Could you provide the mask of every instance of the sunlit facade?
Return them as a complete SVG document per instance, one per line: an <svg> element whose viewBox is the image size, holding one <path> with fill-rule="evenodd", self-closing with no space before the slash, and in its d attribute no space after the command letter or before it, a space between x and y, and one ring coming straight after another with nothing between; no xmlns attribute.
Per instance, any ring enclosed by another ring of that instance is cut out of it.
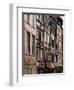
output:
<svg viewBox="0 0 74 90"><path fill-rule="evenodd" d="M62 24L63 26L63 20L60 15L56 15L40 14L23 14L23 23L24 37L23 35L24 41L23 39L24 45L24 61L23 66L24 64L23 73L24 74L33 74L50 73L62 73L63 71L63 29Z"/></svg>

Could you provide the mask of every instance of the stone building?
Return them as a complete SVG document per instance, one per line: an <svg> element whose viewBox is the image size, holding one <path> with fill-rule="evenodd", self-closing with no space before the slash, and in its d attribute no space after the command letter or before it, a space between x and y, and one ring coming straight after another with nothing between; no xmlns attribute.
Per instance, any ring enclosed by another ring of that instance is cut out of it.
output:
<svg viewBox="0 0 74 90"><path fill-rule="evenodd" d="M57 20L58 24L57 22L57 33L56 37L57 35L56 40L56 51L57 55L56 53L56 59L57 61L55 65L62 68L61 72L63 72L63 29L62 24L63 26L63 20L59 17L57 17L58 22Z"/></svg>
<svg viewBox="0 0 74 90"><path fill-rule="evenodd" d="M36 15L25 14L24 17L24 69L23 73L26 74L32 74L37 72L36 67L36 56L35 51L36 53L36 47L35 49L36 45L35 47L36 43L35 45L36 41L35 43L36 39L35 41L36 37Z"/></svg>
<svg viewBox="0 0 74 90"><path fill-rule="evenodd" d="M51 16L50 27L51 27L50 30L51 36L50 34L51 38L50 40L51 46L51 60L54 65L55 68L54 69L55 72L61 72L59 73L63 72L63 27L62 29L63 22L62 18L59 16L53 16L52 18Z"/></svg>
<svg viewBox="0 0 74 90"><path fill-rule="evenodd" d="M24 69L23 73L25 74L29 74L46 73L53 73L62 72L63 68L63 29L62 27L63 21L61 17L56 15L40 14L24 14L24 18L23 16L24 22ZM59 68L60 66L62 69L62 70Z"/></svg>

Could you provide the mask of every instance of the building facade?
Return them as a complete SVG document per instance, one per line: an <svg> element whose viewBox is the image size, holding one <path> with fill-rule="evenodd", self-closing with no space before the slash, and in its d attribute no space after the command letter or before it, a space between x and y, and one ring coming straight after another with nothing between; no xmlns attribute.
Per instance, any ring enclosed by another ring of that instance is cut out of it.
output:
<svg viewBox="0 0 74 90"><path fill-rule="evenodd" d="M63 21L61 17L61 16L54 15L42 14L25 14L23 15L24 23L23 21L24 25L24 65L23 74L32 74L49 73L59 73L63 72L63 31L62 24L63 26Z"/></svg>
<svg viewBox="0 0 74 90"><path fill-rule="evenodd" d="M23 73L27 74L31 74L36 73L37 69L36 71L36 56L35 51L36 53L36 47L35 49L36 45L35 47L36 43L35 40L36 42L35 38L36 40L36 15L25 14L23 20L24 18L24 67L23 71L24 69Z"/></svg>

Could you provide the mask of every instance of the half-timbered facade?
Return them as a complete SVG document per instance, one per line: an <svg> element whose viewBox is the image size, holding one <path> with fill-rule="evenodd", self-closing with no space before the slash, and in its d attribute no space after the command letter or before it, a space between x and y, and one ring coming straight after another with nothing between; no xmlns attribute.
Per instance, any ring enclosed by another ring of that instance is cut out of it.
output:
<svg viewBox="0 0 74 90"><path fill-rule="evenodd" d="M63 26L63 20L60 15L56 15L40 14L24 14L24 18L23 16L24 22L23 21L24 25L24 70L24 74L31 74L48 73L59 73L63 72L63 29L62 24Z"/></svg>

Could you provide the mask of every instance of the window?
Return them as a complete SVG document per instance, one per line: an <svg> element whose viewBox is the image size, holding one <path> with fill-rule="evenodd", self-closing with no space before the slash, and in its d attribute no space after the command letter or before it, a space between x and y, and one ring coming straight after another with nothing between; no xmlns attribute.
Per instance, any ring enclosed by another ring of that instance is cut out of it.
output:
<svg viewBox="0 0 74 90"><path fill-rule="evenodd" d="M47 42L49 45L49 34L47 34Z"/></svg>
<svg viewBox="0 0 74 90"><path fill-rule="evenodd" d="M30 20L30 15L28 13L27 17L27 21L29 24Z"/></svg>
<svg viewBox="0 0 74 90"><path fill-rule="evenodd" d="M28 50L28 54L30 54L30 34L31 33L27 32L27 40Z"/></svg>
<svg viewBox="0 0 74 90"><path fill-rule="evenodd" d="M46 43L46 31L44 34L44 40Z"/></svg>
<svg viewBox="0 0 74 90"><path fill-rule="evenodd" d="M58 63L58 55L56 55L56 63Z"/></svg>
<svg viewBox="0 0 74 90"><path fill-rule="evenodd" d="M42 49L42 60L45 60L45 51L46 50Z"/></svg>
<svg viewBox="0 0 74 90"><path fill-rule="evenodd" d="M40 22L42 22L42 15L40 15Z"/></svg>
<svg viewBox="0 0 74 90"><path fill-rule="evenodd" d="M40 20L43 25L44 22L44 15L41 15L41 20Z"/></svg>
<svg viewBox="0 0 74 90"><path fill-rule="evenodd" d="M41 51L40 54L40 58L42 61L42 49L39 51Z"/></svg>
<svg viewBox="0 0 74 90"><path fill-rule="evenodd" d="M36 48L36 59L39 60L40 60L40 49L38 48Z"/></svg>
<svg viewBox="0 0 74 90"><path fill-rule="evenodd" d="M55 37L57 37L57 28L55 31Z"/></svg>
<svg viewBox="0 0 74 90"><path fill-rule="evenodd" d="M37 18L38 20L38 16L37 14Z"/></svg>
<svg viewBox="0 0 74 90"><path fill-rule="evenodd" d="M60 40L59 43L59 48L61 51L62 46Z"/></svg>
<svg viewBox="0 0 74 90"><path fill-rule="evenodd" d="M34 28L34 15L32 15L32 25Z"/></svg>
<svg viewBox="0 0 74 90"><path fill-rule="evenodd" d="M44 15L44 22L46 25L47 21L47 15Z"/></svg>
<svg viewBox="0 0 74 90"><path fill-rule="evenodd" d="M37 15L37 20L40 20L40 15Z"/></svg>
<svg viewBox="0 0 74 90"><path fill-rule="evenodd" d="M53 64L54 62L54 54L51 54L51 60Z"/></svg>
<svg viewBox="0 0 74 90"><path fill-rule="evenodd" d="M54 47L54 40L52 40L52 47Z"/></svg>
<svg viewBox="0 0 74 90"><path fill-rule="evenodd" d="M32 35L32 55L35 56L35 36Z"/></svg>
<svg viewBox="0 0 74 90"><path fill-rule="evenodd" d="M59 31L59 35L61 38L61 28Z"/></svg>
<svg viewBox="0 0 74 90"><path fill-rule="evenodd" d="M41 41L43 42L44 35L43 34L45 33L41 32Z"/></svg>
<svg viewBox="0 0 74 90"><path fill-rule="evenodd" d="M38 31L38 35L40 42L41 40L41 31Z"/></svg>
<svg viewBox="0 0 74 90"><path fill-rule="evenodd" d="M44 57L44 60L46 60L46 49L44 55L45 53Z"/></svg>

